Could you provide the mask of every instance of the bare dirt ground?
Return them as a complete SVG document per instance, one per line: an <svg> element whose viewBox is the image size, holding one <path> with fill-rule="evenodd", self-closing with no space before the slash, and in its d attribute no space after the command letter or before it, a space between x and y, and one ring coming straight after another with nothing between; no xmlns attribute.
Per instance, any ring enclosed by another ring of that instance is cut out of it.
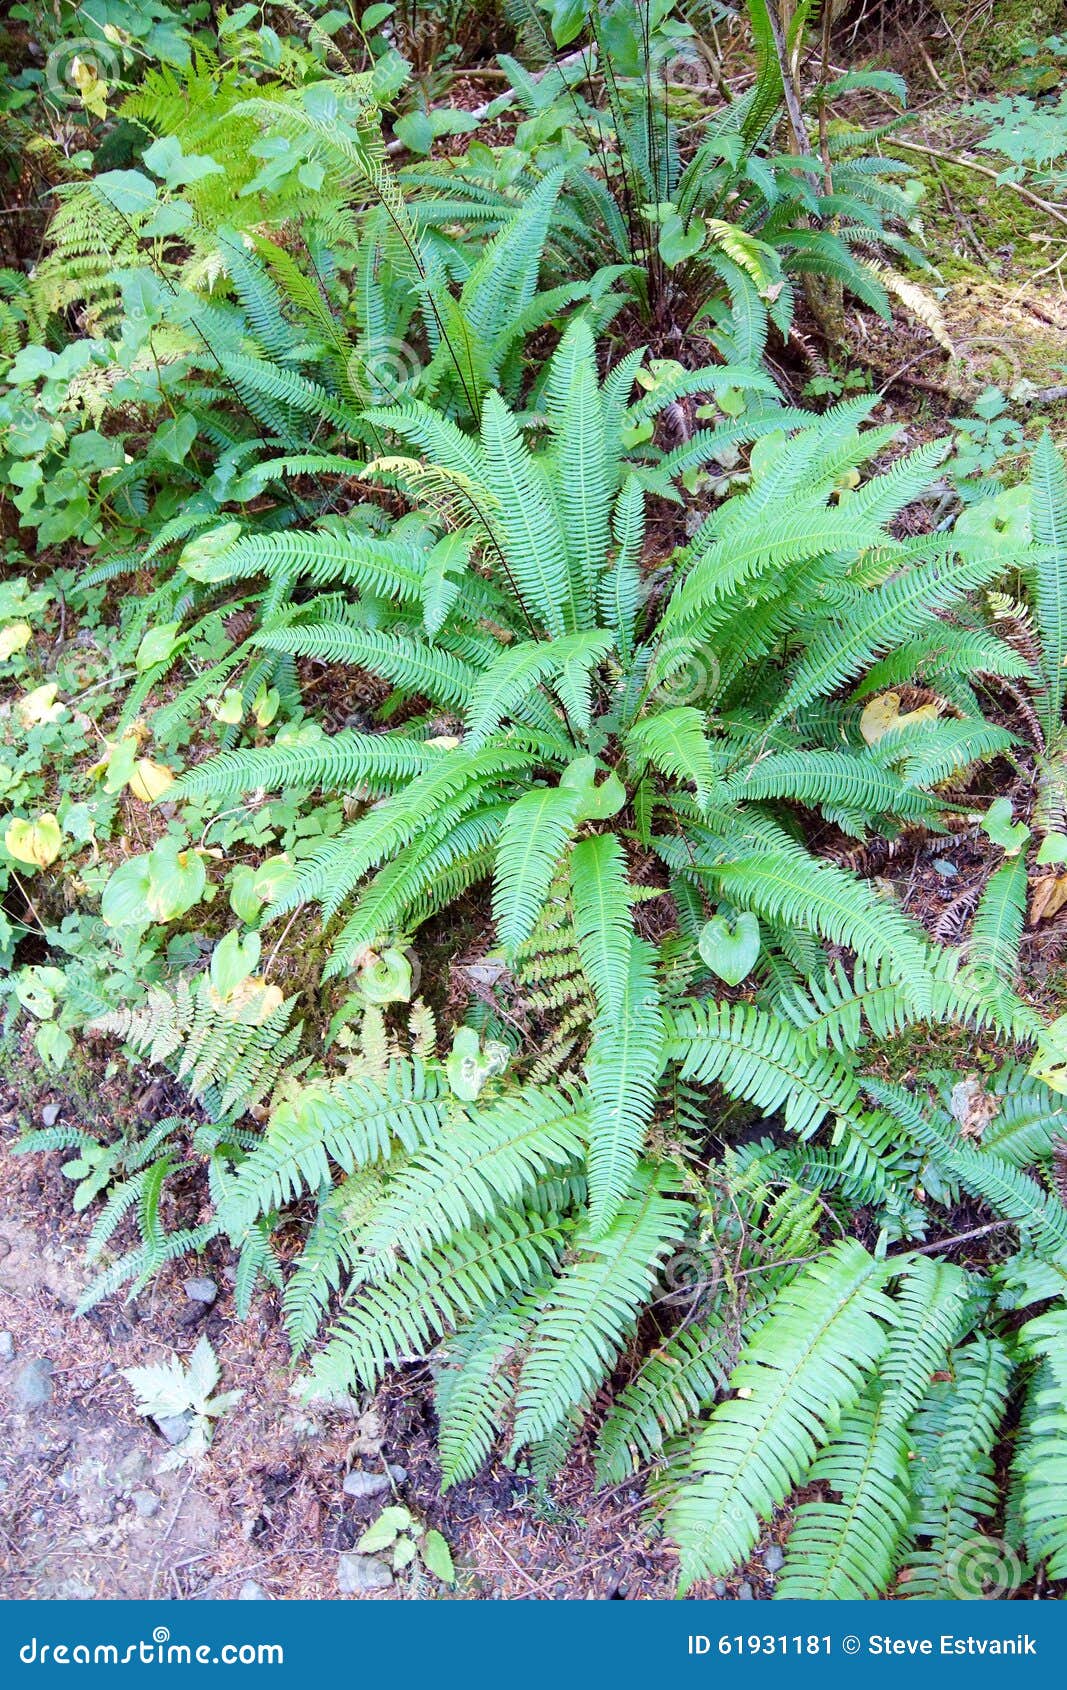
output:
<svg viewBox="0 0 1067 1690"><path fill-rule="evenodd" d="M455 1590L407 1576L372 1594L385 1600L430 1595L455 1599L643 1599L674 1596L675 1564L672 1548L649 1533L641 1488L632 1484L594 1498L590 1466L582 1449L546 1508L525 1481L495 1462L479 1479L440 1498L428 1371L422 1367L393 1378L373 1402L310 1412L291 1396L292 1365L274 1291L260 1294L247 1321L234 1318L230 1264L222 1251L171 1267L131 1303L115 1296L81 1317L73 1308L90 1274L82 1255L91 1217L71 1213L71 1184L59 1171L69 1152L18 1158L9 1152L15 1138L57 1094L43 1085L36 1096L0 1093L0 1469L0 1596L7 1598L336 1598L352 1580L352 1548L383 1505L398 1500L446 1535L458 1570ZM123 1369L189 1353L205 1331L222 1366L222 1389L243 1389L241 1405L223 1419L206 1459L171 1470L163 1466L170 1446L151 1422L139 1417ZM693 1594L754 1599L770 1596L779 1552L768 1540L741 1578ZM345 1494L344 1479L355 1470L388 1480L388 1488L367 1499ZM211 1306L189 1300L184 1282L206 1274L215 1279L219 1294Z"/></svg>

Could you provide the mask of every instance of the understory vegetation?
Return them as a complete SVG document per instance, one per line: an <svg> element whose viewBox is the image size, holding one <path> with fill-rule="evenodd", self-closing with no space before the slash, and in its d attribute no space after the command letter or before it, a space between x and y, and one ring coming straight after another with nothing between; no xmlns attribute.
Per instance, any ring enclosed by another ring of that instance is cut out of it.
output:
<svg viewBox="0 0 1067 1690"><path fill-rule="evenodd" d="M790 1520L779 1597L919 1599L1042 1591L1067 1575L1067 980L1067 475L1057 380L917 389L911 416L886 405L911 366L959 373L926 167L945 150L915 141L905 79L842 4L546 0L332 7L67 0L9 9L0 153L10 214L0 235L0 429L5 565L0 591L0 951L6 1067L61 1087L87 1071L150 1070L159 1102L100 1136L65 1118L26 1132L18 1153L61 1153L93 1270L83 1307L140 1292L177 1257L232 1256L236 1314L278 1297L305 1397L367 1399L393 1371L430 1362L444 1490L505 1459L542 1495L580 1458L604 1488L642 1483L649 1526L677 1545L681 1594L743 1565L776 1515ZM1063 287L1067 44L1053 33L1020 36L1001 82L968 89L952 168L1039 221L1033 267Z"/></svg>

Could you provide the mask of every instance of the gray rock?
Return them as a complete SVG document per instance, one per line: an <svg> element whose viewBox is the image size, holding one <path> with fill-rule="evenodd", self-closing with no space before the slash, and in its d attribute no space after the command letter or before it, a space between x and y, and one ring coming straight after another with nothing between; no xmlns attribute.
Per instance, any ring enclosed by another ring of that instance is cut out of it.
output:
<svg viewBox="0 0 1067 1690"><path fill-rule="evenodd" d="M392 1571L385 1563L373 1557L347 1552L339 1557L337 1580L339 1592L343 1595L365 1594L390 1587L394 1581Z"/></svg>
<svg viewBox="0 0 1067 1690"><path fill-rule="evenodd" d="M52 1377L54 1364L47 1358L29 1358L16 1372L13 1384L14 1403L17 1408L32 1410L44 1406L51 1400L53 1393Z"/></svg>
<svg viewBox="0 0 1067 1690"><path fill-rule="evenodd" d="M172 1445L179 1445L186 1439L192 1428L193 1416L187 1411L175 1416L156 1417L155 1423L165 1440Z"/></svg>
<svg viewBox="0 0 1067 1690"><path fill-rule="evenodd" d="M192 1302L210 1305L214 1303L218 1295L218 1288L216 1282L208 1277L191 1277L184 1282L184 1289L186 1297Z"/></svg>
<svg viewBox="0 0 1067 1690"><path fill-rule="evenodd" d="M15 1348L13 1334L9 1331L0 1331L0 1360L8 1361L13 1358Z"/></svg>
<svg viewBox="0 0 1067 1690"><path fill-rule="evenodd" d="M388 1464L388 1473L394 1484L399 1485L403 1483L407 1480L408 1474L407 1469L398 1464Z"/></svg>
<svg viewBox="0 0 1067 1690"><path fill-rule="evenodd" d="M143 1519L150 1519L158 1513L160 1506L160 1499L153 1491L146 1489L139 1489L132 1492L130 1500L136 1513Z"/></svg>
<svg viewBox="0 0 1067 1690"><path fill-rule="evenodd" d="M713 1583L713 1589L715 1596L720 1598L725 1597L727 1590L727 1586L725 1581L721 1579L716 1579Z"/></svg>
<svg viewBox="0 0 1067 1690"><path fill-rule="evenodd" d="M777 1545L772 1545L764 1553L762 1557L763 1564L768 1573L774 1574L781 1570L784 1565L785 1557L783 1550Z"/></svg>
<svg viewBox="0 0 1067 1690"><path fill-rule="evenodd" d="M347 1474L343 1482L343 1491L345 1495L359 1499L368 1499L382 1494L390 1490L390 1482L387 1474L370 1472L356 1469Z"/></svg>
<svg viewBox="0 0 1067 1690"><path fill-rule="evenodd" d="M755 1596L752 1584L746 1581L740 1585L738 1593L738 1600L754 1600Z"/></svg>
<svg viewBox="0 0 1067 1690"><path fill-rule="evenodd" d="M32 1524L39 1527L45 1524L46 1518L45 1510L39 1508L32 1511L30 1518Z"/></svg>
<svg viewBox="0 0 1067 1690"><path fill-rule="evenodd" d="M246 1580L242 1585L238 1594L238 1600L270 1600L268 1593L256 1582L252 1580Z"/></svg>
<svg viewBox="0 0 1067 1690"><path fill-rule="evenodd" d="M41 1121L43 1126L47 1128L54 1126L61 1112L61 1105L55 1103L51 1103L44 1106L41 1111Z"/></svg>
<svg viewBox="0 0 1067 1690"><path fill-rule="evenodd" d="M127 1452L118 1463L114 1471L115 1482L120 1490L131 1490L143 1480L148 1472L150 1464L147 1454L138 1447Z"/></svg>

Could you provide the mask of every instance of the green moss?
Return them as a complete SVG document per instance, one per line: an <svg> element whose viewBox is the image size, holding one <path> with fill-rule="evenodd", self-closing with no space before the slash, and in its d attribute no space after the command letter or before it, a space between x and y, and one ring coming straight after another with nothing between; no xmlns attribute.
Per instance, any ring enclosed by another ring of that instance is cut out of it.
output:
<svg viewBox="0 0 1067 1690"><path fill-rule="evenodd" d="M1063 17L1062 0L996 0L984 17L976 18L973 0L935 0L935 9L944 20L952 38L947 44L946 55L953 59L958 75L958 61L953 41L957 39L970 76L985 82L1001 79L1018 66L1021 44L1029 40L1040 41L1062 29Z"/></svg>
<svg viewBox="0 0 1067 1690"><path fill-rule="evenodd" d="M895 1082L936 1069L946 1069L962 1073L974 1071L991 1074L998 1070L1004 1059L1003 1047L998 1047L994 1034L989 1036L988 1045L971 1031L957 1026L931 1024L913 1028L886 1040L872 1040L866 1048L864 1066L868 1071Z"/></svg>

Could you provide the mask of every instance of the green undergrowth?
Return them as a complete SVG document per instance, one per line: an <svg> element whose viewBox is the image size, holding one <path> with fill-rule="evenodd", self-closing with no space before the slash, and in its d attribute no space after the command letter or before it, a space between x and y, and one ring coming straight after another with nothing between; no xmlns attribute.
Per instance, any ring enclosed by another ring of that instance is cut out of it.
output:
<svg viewBox="0 0 1067 1690"><path fill-rule="evenodd" d="M1049 431L1032 439L1021 396L988 383L944 432L904 427L841 351L795 404L790 349L909 320L937 349L940 223L923 216L923 177L887 151L892 135L838 125L835 102L873 91L901 100L900 79L862 64L823 81L813 9L745 11L746 73L734 92L705 90L700 20L668 2L508 8L516 52L498 56L511 128L478 130L446 105L448 52L430 64L405 12L221 14L112 0L94 52L65 55L84 23L62 5L46 31L52 74L22 65L1 98L15 157L48 158L58 186L41 258L0 274L0 449L12 539L0 588L3 1012L14 1083L27 1100L37 1073L70 1106L46 1124L34 1109L17 1154L62 1154L92 1271L81 1307L141 1292L168 1263L224 1250L235 1263L235 1317L275 1298L291 1344L297 1396L364 1405L399 1366L430 1361L443 1491L503 1460L531 1479L544 1507L579 1456L604 1490L641 1482L653 1524L678 1546L680 1594L741 1565L778 1509L793 1508L780 1596L963 1598L976 1545L1005 1544L1019 1579L1067 1577L1064 1141L1067 1017L1025 970L1027 925L1051 936L1067 891L1067 470ZM912 901L915 854L935 840L948 877L961 839L970 878L945 933ZM454 10L435 8L434 42L477 51ZM142 1116L121 1103L126 1075L151 1099Z"/></svg>

